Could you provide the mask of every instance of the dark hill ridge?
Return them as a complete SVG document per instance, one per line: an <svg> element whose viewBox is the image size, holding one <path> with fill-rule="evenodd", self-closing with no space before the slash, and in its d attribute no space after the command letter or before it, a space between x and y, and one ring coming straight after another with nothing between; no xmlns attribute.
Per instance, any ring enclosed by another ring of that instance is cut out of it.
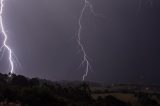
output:
<svg viewBox="0 0 160 106"><path fill-rule="evenodd" d="M10 73L8 74L4 74L0 73L0 80L1 78L0 82L3 81L1 82L6 82L6 83L10 80L12 80L13 83L13 80L17 79L18 80L19 79L23 81L27 81L25 82L26 84L33 80L36 80L40 83L45 83L53 85L56 85L57 83L61 85L62 86L77 86L83 83L85 82L84 81L77 81L79 80L71 81L64 80L56 81L51 81L46 79L32 78L28 78L22 75L18 75L14 74L11 75ZM99 83L87 81L85 81L86 85L87 84L92 87L101 87L103 86ZM19 82L21 82L20 80Z"/></svg>
<svg viewBox="0 0 160 106"><path fill-rule="evenodd" d="M0 106L134 106L134 105L131 104L136 104L135 106L159 106L158 103L159 103L158 99L160 98L159 94L152 94L148 92L141 92L141 90L140 89L138 93L131 89L126 89L129 87L133 87L129 85L116 85L112 86L104 87L97 83L90 82L72 81L60 81L56 82L43 79L35 78L30 78L24 77L26 76L11 74L13 75L1 74L0 72ZM127 97L132 94L135 99L132 100L134 101L126 101L121 99L122 95ZM126 88L122 90L121 90L120 87ZM100 92L96 92L97 89ZM153 95L155 99L153 99Z"/></svg>
<svg viewBox="0 0 160 106"><path fill-rule="evenodd" d="M160 86L158 85L154 85L140 84L111 84L113 85L106 86L105 89L108 89L109 91L113 91L117 92L115 91L120 92L124 91L127 92L133 92L137 93L140 92L144 92L145 93L146 92L152 94L156 93L154 94L160 94Z"/></svg>

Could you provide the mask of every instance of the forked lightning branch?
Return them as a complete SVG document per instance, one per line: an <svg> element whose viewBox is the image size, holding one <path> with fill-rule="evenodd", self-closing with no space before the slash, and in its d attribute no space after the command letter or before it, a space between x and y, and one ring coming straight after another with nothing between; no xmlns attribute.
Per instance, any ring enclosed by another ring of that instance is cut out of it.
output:
<svg viewBox="0 0 160 106"><path fill-rule="evenodd" d="M88 75L88 73L90 69L91 65L90 67L90 63L87 56L86 51L82 43L81 38L81 32L83 27L82 25L82 21L84 14L85 10L88 9L94 14L92 15L98 15L94 12L93 7L89 0L80 0L83 2L83 6L79 17L78 23L79 27L76 35L77 40L76 38L78 44L80 48L81 54L82 52L83 57L81 65L84 66L85 66L85 72L82 77L82 80L86 80L85 79ZM5 31L3 19L4 18L3 16L4 4L5 0L0 0L0 24L1 34L3 37L3 42L1 47L0 48L0 53L1 51L3 55L4 50L8 52L8 57L10 69L10 72L11 74L14 73L14 68L13 53L12 49L10 47L7 42L8 40L8 36L6 32Z"/></svg>

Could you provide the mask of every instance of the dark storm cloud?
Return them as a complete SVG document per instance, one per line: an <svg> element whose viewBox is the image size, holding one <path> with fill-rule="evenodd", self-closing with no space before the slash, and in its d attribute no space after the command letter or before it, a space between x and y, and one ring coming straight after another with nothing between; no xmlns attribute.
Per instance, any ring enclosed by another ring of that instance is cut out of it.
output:
<svg viewBox="0 0 160 106"><path fill-rule="evenodd" d="M159 83L160 57L160 46L159 40L160 30L159 32L160 24L160 2L155 0L152 1L154 5L150 5L146 0L142 0L141 6L139 6L139 0L93 0L92 2L97 13L101 13L106 17L94 17L89 10L86 11L82 21L83 29L81 34L84 45L92 65L93 71L89 73L88 80L111 83L114 82L136 82ZM22 64L23 69L17 68L15 73L31 76L36 76L53 80L63 80L65 79L70 80L81 79L84 72L82 68L77 70L78 67L81 61L81 55L77 53L78 51L78 47L75 40L75 33L78 27L78 19L82 5L81 0L9 0L4 3L6 4L4 18L5 24L5 28L9 36L9 43ZM0 63L0 71L5 72L7 66L6 57Z"/></svg>

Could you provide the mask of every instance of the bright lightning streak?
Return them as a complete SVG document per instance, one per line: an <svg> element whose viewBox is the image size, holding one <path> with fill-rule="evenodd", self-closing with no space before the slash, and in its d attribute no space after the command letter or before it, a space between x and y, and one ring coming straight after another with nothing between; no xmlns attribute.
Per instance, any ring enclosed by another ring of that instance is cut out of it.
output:
<svg viewBox="0 0 160 106"><path fill-rule="evenodd" d="M94 16L97 16L101 14L97 14L94 12L92 4L87 0L82 0L84 1L84 5L81 11L81 13L78 21L79 29L78 27L77 37L77 41L80 48L83 54L82 66L84 63L86 66L85 70L85 74L83 76L82 80L84 81L88 74L90 67L91 67L89 61L85 50L81 41L81 34L82 26L81 22L82 24L82 19L85 11L87 8L88 7ZM8 53L9 53L9 57L8 57L10 64L11 70L10 68L10 73L12 74L14 70L13 55L13 53L11 49L7 44L8 37L4 29L3 20L2 18L3 12L4 3L3 5L4 0L0 0L1 5L0 10L0 25L4 39L2 47L1 46L0 51L3 50L7 49ZM3 53L2 54L3 56Z"/></svg>
<svg viewBox="0 0 160 106"><path fill-rule="evenodd" d="M83 55L83 59L81 64L83 65L84 63L86 67L85 68L85 72L82 79L84 82L85 79L88 75L89 70L91 66L89 61L84 47L81 41L81 36L82 24L82 20L84 13L87 8L88 7L94 16L98 16L99 15L94 12L92 4L87 0L83 0L84 2L83 8L82 8L78 22L79 28L78 27L77 37L77 41L81 51Z"/></svg>
<svg viewBox="0 0 160 106"><path fill-rule="evenodd" d="M1 46L0 50L4 49L8 49L7 50L9 54L9 57L8 57L10 64L10 73L12 74L14 70L14 66L13 61L12 52L11 48L7 45L7 41L8 37L4 29L3 20L2 18L3 12L4 3L3 5L4 1L5 0L1 0L0 3L1 7L0 8L0 25L2 32L2 33L4 37L4 39L2 47Z"/></svg>

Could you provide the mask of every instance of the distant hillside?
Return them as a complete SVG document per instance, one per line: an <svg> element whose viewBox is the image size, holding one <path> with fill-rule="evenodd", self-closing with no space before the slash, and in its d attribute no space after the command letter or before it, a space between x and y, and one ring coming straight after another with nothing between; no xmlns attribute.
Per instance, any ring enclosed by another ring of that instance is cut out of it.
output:
<svg viewBox="0 0 160 106"><path fill-rule="evenodd" d="M85 83L82 81L70 81L62 80L64 81L59 81L57 82L63 86L77 86L83 83ZM85 82L87 84L91 87L101 87L103 86L99 83L86 81Z"/></svg>
<svg viewBox="0 0 160 106"><path fill-rule="evenodd" d="M107 87L102 87L100 84L91 82L71 81L63 81L55 82L43 79L35 78L29 78L25 77L25 76L12 74L11 76L6 74L0 74L0 106L159 106L159 101L160 95L158 94L154 94L147 92L141 92L141 90L138 91L140 92L134 92L133 89L125 89L133 86L125 85L119 85ZM119 87L124 86L123 87L123 92Z"/></svg>

